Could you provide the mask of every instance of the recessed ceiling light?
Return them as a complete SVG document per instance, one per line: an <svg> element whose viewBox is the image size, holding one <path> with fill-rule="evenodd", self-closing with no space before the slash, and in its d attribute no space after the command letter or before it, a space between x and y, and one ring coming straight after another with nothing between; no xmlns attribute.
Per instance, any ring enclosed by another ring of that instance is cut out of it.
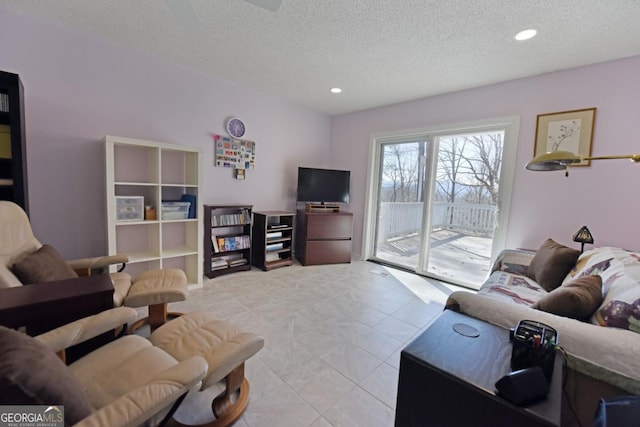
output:
<svg viewBox="0 0 640 427"><path fill-rule="evenodd" d="M333 93L341 93L343 89L335 87L333 88L332 88L329 90Z"/></svg>
<svg viewBox="0 0 640 427"><path fill-rule="evenodd" d="M526 29L515 34L514 39L518 41L521 41L528 40L536 36L538 30L534 29Z"/></svg>

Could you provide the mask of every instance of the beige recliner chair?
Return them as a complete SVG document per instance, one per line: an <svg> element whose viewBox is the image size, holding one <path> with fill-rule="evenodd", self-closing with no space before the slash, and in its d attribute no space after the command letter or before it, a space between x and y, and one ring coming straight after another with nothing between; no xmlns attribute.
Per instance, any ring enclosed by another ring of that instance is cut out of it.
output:
<svg viewBox="0 0 640 427"><path fill-rule="evenodd" d="M12 287L21 285L68 279L88 274L93 270L106 268L111 265L124 264L128 261L126 255L118 255L88 258L72 261L65 261L52 246L41 244L34 235L27 215L17 204L7 201L0 201L0 288ZM134 330L148 322L152 331L166 322L168 315L168 304L172 302L185 301L187 294L187 280L184 272L178 269L160 269L145 272L132 279L129 274L123 272L111 273L114 290L114 306L148 307L149 316L136 322L130 329Z"/></svg>
<svg viewBox="0 0 640 427"><path fill-rule="evenodd" d="M67 366L55 355L67 348L131 321L137 316L133 308L119 307L68 324L33 338L19 332L0 326L0 405L64 405L65 425L83 426L128 427L161 425L172 417L179 405L187 405L190 418L203 421L208 413L213 420L209 425L230 425L241 415L247 404L248 385L243 373L244 362L263 347L264 338L237 329L225 322L215 320L210 313L202 312L189 313L160 327L148 340L138 335L126 335L92 352ZM211 391L217 382L223 382L223 392L213 392L214 400L204 401L201 394L211 398Z"/></svg>

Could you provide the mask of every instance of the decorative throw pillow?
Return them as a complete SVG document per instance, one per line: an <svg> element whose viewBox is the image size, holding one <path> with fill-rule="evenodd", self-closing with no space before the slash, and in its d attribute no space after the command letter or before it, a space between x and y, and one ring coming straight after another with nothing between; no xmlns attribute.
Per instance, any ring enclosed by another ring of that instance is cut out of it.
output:
<svg viewBox="0 0 640 427"><path fill-rule="evenodd" d="M634 301L628 302L620 300L612 300L605 304L595 314L596 321L602 326L615 327L630 330L634 332L640 333L640 297Z"/></svg>
<svg viewBox="0 0 640 427"><path fill-rule="evenodd" d="M555 289L536 302L532 307L533 308L555 314L580 320L585 320L591 317L601 304L603 299L602 292L602 280L600 276L594 275L580 277Z"/></svg>
<svg viewBox="0 0 640 427"><path fill-rule="evenodd" d="M537 282L542 288L549 292L558 287L574 266L581 252L558 243L551 239L547 239L539 248L527 269L526 275Z"/></svg>
<svg viewBox="0 0 640 427"><path fill-rule="evenodd" d="M45 244L34 253L21 257L12 265L12 271L24 285L69 279L78 277L74 270L68 265L64 259L52 246Z"/></svg>
<svg viewBox="0 0 640 427"><path fill-rule="evenodd" d="M22 333L0 326L0 393L3 405L64 405L65 419L65 425L73 425L91 414L93 410L80 385L56 354L39 341Z"/></svg>

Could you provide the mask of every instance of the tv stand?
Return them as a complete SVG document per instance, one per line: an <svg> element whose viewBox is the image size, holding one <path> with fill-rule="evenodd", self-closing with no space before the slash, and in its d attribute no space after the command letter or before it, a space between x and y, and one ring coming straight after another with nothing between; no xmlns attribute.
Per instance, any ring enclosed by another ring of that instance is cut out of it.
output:
<svg viewBox="0 0 640 427"><path fill-rule="evenodd" d="M336 204L329 204L322 202L324 203L306 203L305 208L307 212L331 212L336 213L340 212L340 205Z"/></svg>
<svg viewBox="0 0 640 427"><path fill-rule="evenodd" d="M300 208L297 213L296 245L296 257L302 265L311 265L345 263L351 263L353 214L348 212L334 212L330 211L316 212L309 212Z"/></svg>

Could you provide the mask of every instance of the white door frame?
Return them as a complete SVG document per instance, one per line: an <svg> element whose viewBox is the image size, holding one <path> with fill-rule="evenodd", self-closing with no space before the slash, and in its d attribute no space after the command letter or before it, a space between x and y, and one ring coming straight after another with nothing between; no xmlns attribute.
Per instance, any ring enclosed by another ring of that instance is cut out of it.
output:
<svg viewBox="0 0 640 427"><path fill-rule="evenodd" d="M501 118L433 126L422 128L376 133L370 134L368 174L365 205L362 250L362 259L366 260L373 256L375 249L375 230L377 214L377 195L380 176L381 159L380 155L382 144L411 139L431 141L431 137L455 133L480 132L498 129L505 131L500 179L500 193L497 205L497 227L494 235L491 259L495 259L497 255L505 246L507 234L510 207L519 132L520 116L509 116ZM422 270L422 250L418 268ZM434 149L434 144L430 144L430 150ZM434 159L433 153L429 158ZM427 202L424 209L428 209Z"/></svg>

